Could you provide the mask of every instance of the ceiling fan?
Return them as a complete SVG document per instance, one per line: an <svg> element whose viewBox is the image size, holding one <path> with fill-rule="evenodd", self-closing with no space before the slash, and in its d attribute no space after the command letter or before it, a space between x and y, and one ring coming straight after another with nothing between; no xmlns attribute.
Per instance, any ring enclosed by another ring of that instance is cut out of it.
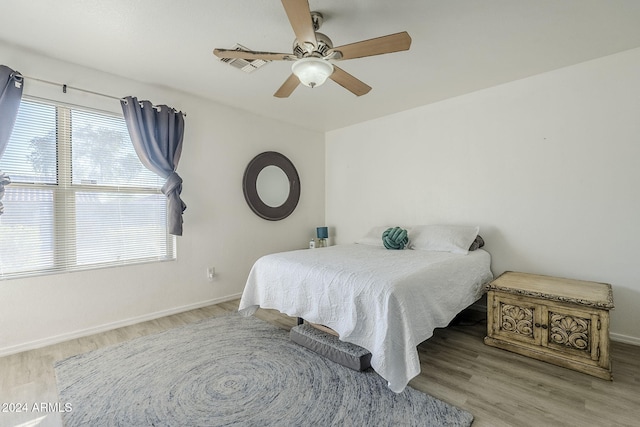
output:
<svg viewBox="0 0 640 427"><path fill-rule="evenodd" d="M281 0L296 37L291 54L214 48L214 54L221 59L228 59L239 58L247 60L274 60L295 61L292 66L292 73L273 96L280 98L286 98L295 90L300 83L312 88L323 84L329 78L357 96L364 95L370 91L371 87L330 62L334 61L358 58L408 50L411 44L411 38L406 31L335 47L330 39L324 34L317 32L322 23L323 17L321 13L310 11L308 0Z"/></svg>

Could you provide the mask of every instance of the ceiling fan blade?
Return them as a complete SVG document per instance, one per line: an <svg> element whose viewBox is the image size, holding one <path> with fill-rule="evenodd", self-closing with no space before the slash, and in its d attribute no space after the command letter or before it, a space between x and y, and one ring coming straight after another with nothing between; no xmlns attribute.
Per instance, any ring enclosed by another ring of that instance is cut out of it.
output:
<svg viewBox="0 0 640 427"><path fill-rule="evenodd" d="M224 59L239 58L249 60L254 60L258 59L271 61L276 60L287 60L291 61L299 59L295 55L282 53L281 53L250 51L237 50L233 49L220 49L216 48L213 52L215 56Z"/></svg>
<svg viewBox="0 0 640 427"><path fill-rule="evenodd" d="M299 79L292 73L283 84L274 94L275 97L281 98L285 98L290 96L291 94L297 87L300 83Z"/></svg>
<svg viewBox="0 0 640 427"><path fill-rule="evenodd" d="M350 91L357 96L366 95L372 88L361 81L345 71L338 67L334 65L334 72L330 76L331 79L346 89Z"/></svg>
<svg viewBox="0 0 640 427"><path fill-rule="evenodd" d="M407 32L402 32L366 40L333 48L331 51L339 51L343 56L337 57L334 59L350 59L377 55L406 50L410 48L411 42L411 38Z"/></svg>
<svg viewBox="0 0 640 427"><path fill-rule="evenodd" d="M282 3L291 25L295 34L296 38L300 44L308 43L312 44L314 48L317 47L317 41L311 16L311 13L308 0L282 0Z"/></svg>

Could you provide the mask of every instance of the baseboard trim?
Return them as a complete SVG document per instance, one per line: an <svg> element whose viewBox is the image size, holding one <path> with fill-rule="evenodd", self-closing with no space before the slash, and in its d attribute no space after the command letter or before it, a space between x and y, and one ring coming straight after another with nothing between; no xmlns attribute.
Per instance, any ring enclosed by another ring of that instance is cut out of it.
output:
<svg viewBox="0 0 640 427"><path fill-rule="evenodd" d="M33 341L10 347L0 348L0 357L8 356L13 354L45 347L51 345L123 327L179 313L225 302L240 298L242 294L240 293L219 298L212 299L196 303L159 311L98 326L42 339ZM610 333L610 340L633 345L640 346L640 338L616 333ZM487 307L480 304L474 304L468 309L480 311L485 311Z"/></svg>
<svg viewBox="0 0 640 427"><path fill-rule="evenodd" d="M62 334L9 347L0 348L0 357L6 356L26 351L42 348L51 345L119 328L183 312L221 303L240 298L242 294L235 294L223 297L217 298L159 311L106 324Z"/></svg>
<svg viewBox="0 0 640 427"><path fill-rule="evenodd" d="M610 333L610 337L611 341L614 341L633 345L640 346L640 338L625 335L616 333Z"/></svg>

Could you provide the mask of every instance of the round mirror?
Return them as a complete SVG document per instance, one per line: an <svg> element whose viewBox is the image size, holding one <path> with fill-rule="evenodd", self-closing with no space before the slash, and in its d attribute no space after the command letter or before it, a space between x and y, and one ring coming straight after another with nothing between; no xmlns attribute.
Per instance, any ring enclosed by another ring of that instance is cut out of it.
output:
<svg viewBox="0 0 640 427"><path fill-rule="evenodd" d="M289 182L287 176L283 170L278 167L273 165L269 165L262 169L259 173L257 178L256 187L258 195L263 202L268 206L273 207L279 207L287 200L289 193Z"/></svg>
<svg viewBox="0 0 640 427"><path fill-rule="evenodd" d="M294 166L288 158L279 153L270 151L262 153L253 158L245 170L243 181L243 190L245 198L250 208L259 216L265 219L274 221L283 219L290 215L296 208L300 195L300 182L298 174Z"/></svg>

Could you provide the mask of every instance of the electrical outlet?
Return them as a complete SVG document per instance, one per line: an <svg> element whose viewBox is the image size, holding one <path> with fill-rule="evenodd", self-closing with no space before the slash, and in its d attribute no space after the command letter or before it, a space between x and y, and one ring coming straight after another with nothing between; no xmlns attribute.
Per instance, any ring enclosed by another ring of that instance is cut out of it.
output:
<svg viewBox="0 0 640 427"><path fill-rule="evenodd" d="M209 281L213 281L214 278L216 273L215 271L215 267L208 267L207 270L207 277Z"/></svg>

